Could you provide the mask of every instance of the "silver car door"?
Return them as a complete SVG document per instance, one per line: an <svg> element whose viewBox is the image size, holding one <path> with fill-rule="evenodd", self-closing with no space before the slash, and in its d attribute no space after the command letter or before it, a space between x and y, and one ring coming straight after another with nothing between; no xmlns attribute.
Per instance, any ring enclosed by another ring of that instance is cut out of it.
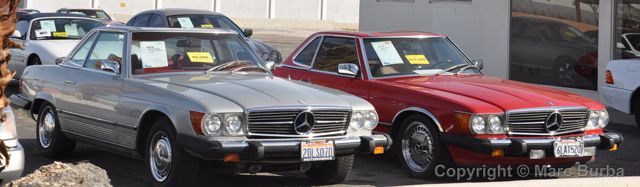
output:
<svg viewBox="0 0 640 187"><path fill-rule="evenodd" d="M101 140L125 147L132 147L133 143L129 141L128 135L121 134L124 127L118 123L119 116L117 112L123 85L123 79L121 78L120 69L124 52L124 33L101 31L97 37L96 41L82 67L66 80L66 86L71 90L75 90L73 102L61 112L77 121L77 125L69 128L69 131L87 136L94 139Z"/></svg>
<svg viewBox="0 0 640 187"><path fill-rule="evenodd" d="M16 23L16 31L20 33L20 37L11 37L11 41L12 40L24 46L22 49L16 48L11 48L10 51L11 57L9 65L9 69L16 71L18 77L21 75L26 66L27 56L28 40L29 42L28 36L29 21L23 20Z"/></svg>

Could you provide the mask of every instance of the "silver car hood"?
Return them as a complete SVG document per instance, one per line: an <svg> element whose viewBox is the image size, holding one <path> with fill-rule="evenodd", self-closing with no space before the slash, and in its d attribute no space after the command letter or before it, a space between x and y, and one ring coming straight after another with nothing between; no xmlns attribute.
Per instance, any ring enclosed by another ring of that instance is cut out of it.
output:
<svg viewBox="0 0 640 187"><path fill-rule="evenodd" d="M187 89L197 90L206 94L212 94L226 99L237 104L243 108L248 109L265 107L298 106L312 105L317 106L325 106L352 107L351 101L353 96L343 92L323 87L315 86L305 83L291 81L265 74L251 73L244 74L236 73L211 73L209 74L174 74L162 76L147 77L146 80L161 82L167 85L167 89L179 92L183 92ZM199 101L203 103L207 103L207 101Z"/></svg>

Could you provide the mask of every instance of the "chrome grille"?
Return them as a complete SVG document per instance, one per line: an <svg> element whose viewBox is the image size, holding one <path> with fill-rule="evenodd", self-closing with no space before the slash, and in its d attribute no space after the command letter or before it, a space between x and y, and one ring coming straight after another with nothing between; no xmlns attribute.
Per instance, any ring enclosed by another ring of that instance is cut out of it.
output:
<svg viewBox="0 0 640 187"><path fill-rule="evenodd" d="M540 109L522 110L507 112L507 122L510 134L517 135L557 135L575 133L583 131L587 121L588 110L584 108L547 108L545 109ZM557 111L562 115L562 123L557 131L548 132L546 125L546 121L550 114L551 114Z"/></svg>
<svg viewBox="0 0 640 187"><path fill-rule="evenodd" d="M308 109L284 109L282 110L271 110L251 111L247 113L249 135L258 137L262 136L267 137L301 137L318 136L341 135L345 134L347 128L350 115L350 110L344 109L310 109L315 118L315 124L308 135L300 135L295 131L293 123L297 115Z"/></svg>

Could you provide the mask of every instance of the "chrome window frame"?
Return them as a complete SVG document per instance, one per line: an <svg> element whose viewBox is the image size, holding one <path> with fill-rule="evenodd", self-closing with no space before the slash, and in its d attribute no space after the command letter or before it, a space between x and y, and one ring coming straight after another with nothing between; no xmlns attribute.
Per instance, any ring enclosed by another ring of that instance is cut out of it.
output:
<svg viewBox="0 0 640 187"><path fill-rule="evenodd" d="M300 66L298 69L303 69L307 70L311 69L317 55L317 53L324 39L324 36L322 35L316 35L316 36L304 43L300 49L301 50L298 50L292 58L292 64ZM312 58L310 64L308 65L298 62L295 60L298 56L304 50L317 38L320 38L319 43L314 52L312 56Z"/></svg>
<svg viewBox="0 0 640 187"><path fill-rule="evenodd" d="M362 80L364 79L363 76L361 64L361 60L358 48L358 43L359 37L353 36L340 35L328 34L321 34L322 38L319 45L318 46L315 53L311 64L309 67L308 71L318 73L322 73L324 74L340 76L348 78L356 78ZM340 74L336 72L327 71L323 70L315 69L314 66L315 65L319 50L322 45L323 44L326 37L342 38L353 39L356 50L355 51L357 59L358 67L360 72L360 76L352 76ZM363 46L361 46L362 50Z"/></svg>

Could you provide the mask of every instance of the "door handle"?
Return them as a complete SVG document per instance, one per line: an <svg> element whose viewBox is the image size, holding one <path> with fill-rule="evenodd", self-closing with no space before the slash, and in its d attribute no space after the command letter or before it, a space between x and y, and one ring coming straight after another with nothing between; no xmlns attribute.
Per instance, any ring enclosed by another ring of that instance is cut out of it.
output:
<svg viewBox="0 0 640 187"><path fill-rule="evenodd" d="M67 86L74 86L78 84L74 81L68 81L68 80L64 82L64 85Z"/></svg>

